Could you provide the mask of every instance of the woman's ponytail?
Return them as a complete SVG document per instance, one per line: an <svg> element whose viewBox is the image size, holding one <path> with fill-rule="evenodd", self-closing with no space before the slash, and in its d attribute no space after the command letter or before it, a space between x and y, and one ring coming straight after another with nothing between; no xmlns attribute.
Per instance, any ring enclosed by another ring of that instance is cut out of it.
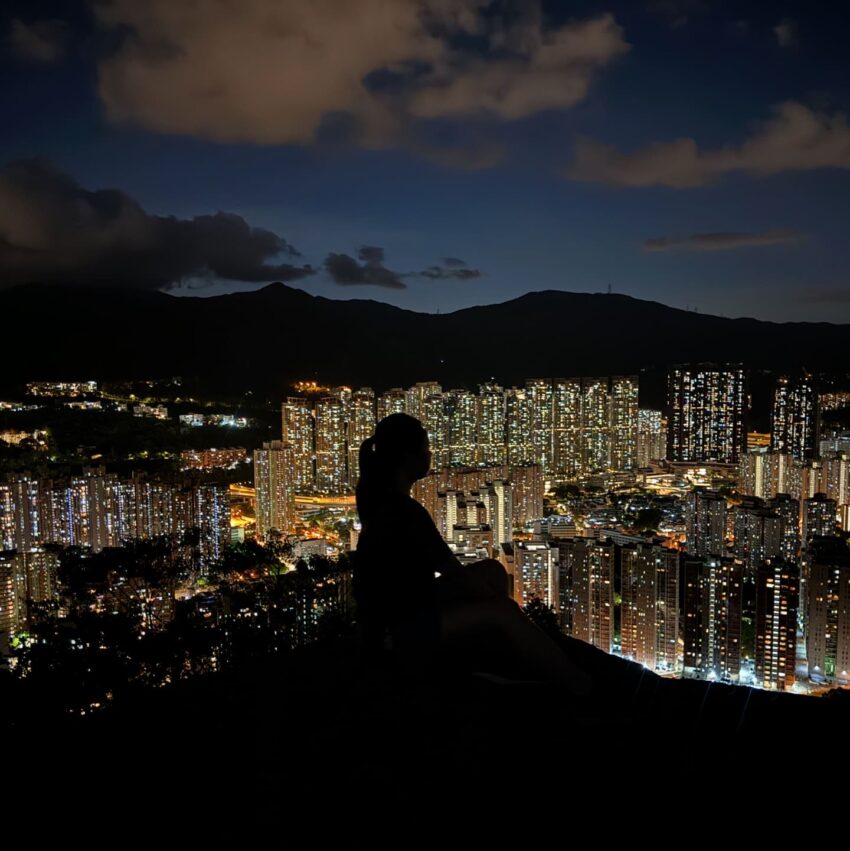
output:
<svg viewBox="0 0 850 851"><path fill-rule="evenodd" d="M358 513L362 524L365 515L367 515L379 486L380 476L380 459L377 454L376 438L373 434L362 442L359 451L359 478L356 488L356 501Z"/></svg>
<svg viewBox="0 0 850 851"><path fill-rule="evenodd" d="M359 451L359 462L360 476L361 480L373 478L376 471L378 460L376 456L376 437L373 435L364 440L361 444Z"/></svg>

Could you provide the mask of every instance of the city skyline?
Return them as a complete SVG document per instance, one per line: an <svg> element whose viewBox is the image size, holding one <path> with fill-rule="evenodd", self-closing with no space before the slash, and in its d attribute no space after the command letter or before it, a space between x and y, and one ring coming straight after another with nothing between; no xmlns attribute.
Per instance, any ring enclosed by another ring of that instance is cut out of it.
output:
<svg viewBox="0 0 850 851"><path fill-rule="evenodd" d="M671 366L666 410L638 408L639 376L533 377L512 388L484 380L474 392L426 380L376 393L371 387L321 386L313 381L296 382L267 431L252 432L252 420L219 413L180 413L160 398L123 403L132 389L157 388L178 402L182 379L128 382L120 392L90 380L29 383L21 415L48 417L44 429L0 432L7 446L46 452L51 444L48 411L70 410L78 418L116 417L118 422L179 423L177 435L207 428L227 435L231 447L172 450L168 469L123 471L83 464L82 475L51 461L38 475L12 467L0 481L0 634L13 639L39 624L69 594L68 560L98 558L113 566L95 606L122 605L140 613L147 630L167 630L179 611L173 585L132 573L133 553L165 553L181 574L180 599L210 606L222 574L258 579L256 558L282 559L289 572L307 569L313 558L345 565L361 534L353 495L360 444L384 417L399 413L421 418L432 449L432 469L410 489L461 566L497 558L507 572L510 596L521 606L546 605L565 634L669 675L807 692L845 681L849 648L843 637L848 560L841 546L850 516L850 437L833 424L818 434L822 419L848 399L838 391L820 393L813 377L774 376L769 434L749 434L746 425L747 371L734 363ZM312 628L310 608L300 610L288 640L302 641ZM256 547L240 572L238 566L247 546ZM110 415L98 405L103 401L116 407Z"/></svg>

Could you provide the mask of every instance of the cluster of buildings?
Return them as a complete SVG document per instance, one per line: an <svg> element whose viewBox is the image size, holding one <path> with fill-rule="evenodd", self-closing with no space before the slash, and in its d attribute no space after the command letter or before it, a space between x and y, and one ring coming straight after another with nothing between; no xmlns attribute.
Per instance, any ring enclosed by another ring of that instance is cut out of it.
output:
<svg viewBox="0 0 850 851"><path fill-rule="evenodd" d="M429 434L433 470L412 489L461 563L494 556L502 561L511 577L513 598L523 605L538 597L552 607L566 633L659 670L786 689L802 677L841 683L850 682L850 483L850 435L820 435L821 401L810 378L779 378L774 389L769 435L747 442L749 393L746 370L739 365L697 364L669 370L667 410L640 409L636 376L530 379L521 387L504 388L490 380L473 392L425 382L376 394L372 389L328 388L283 400L280 437L252 451L258 539L263 542L296 528L295 495L309 494L323 500L350 493L359 478L359 448L383 417L401 411L419 418ZM56 556L49 544L89 546L93 552L128 540L199 529L199 568L219 560L229 537L230 504L226 485L115 476L93 468L65 482L40 481L21 476L0 484L0 630L23 610L19 601L49 597ZM575 521L573 517L544 517L544 493L552 483L591 483L608 474L629 475L658 462L673 470L690 465L717 465L739 484L722 492L697 486L684 497L684 520L679 534L662 537ZM236 466L247 458L242 448L182 452L183 470L206 470ZM184 415L184 425L210 424L209 415Z"/></svg>
<svg viewBox="0 0 850 851"><path fill-rule="evenodd" d="M196 530L197 537L192 549L193 566L202 574L213 564L220 561L230 540L230 498L227 484L197 482L186 478L175 480L152 479L138 473L126 479L106 472L103 468L92 468L64 481L18 476L0 483L0 633L12 633L26 625L27 602L42 602L55 592L58 548L72 546L85 548L96 554L105 548L121 546L126 541L164 536L182 538L189 530Z"/></svg>
<svg viewBox="0 0 850 851"><path fill-rule="evenodd" d="M774 389L770 436L747 447L748 381L741 365L695 364L670 369L667 411L640 410L636 377L531 379L520 389L483 383L476 392L442 389L435 381L376 395L369 389L330 388L316 401L289 397L282 407L282 438L254 451L259 535L292 525L294 492L340 493L357 483L359 446L382 417L399 410L418 417L428 430L434 471L413 488L460 561L495 556L503 560L512 579L515 599L524 605L536 596L552 606L566 632L659 670L740 681L745 660L742 635L745 627L754 629L750 678L765 687L783 689L796 682L797 637L805 639L805 661L812 676L842 681L846 674L843 622L850 614L823 599L841 600L843 569L833 544L848 525L848 458L840 439L819 440L819 402L811 380L779 378ZM741 474L736 497L698 488L686 497L684 542L542 522L544 489L552 481L580 481L600 472L630 471L664 459L671 465L710 464Z"/></svg>
<svg viewBox="0 0 850 851"><path fill-rule="evenodd" d="M92 379L88 381L73 381L69 382L59 381L51 381L31 382L26 385L26 393L30 396L55 397L70 397L93 396L99 395L98 383Z"/></svg>
<svg viewBox="0 0 850 851"><path fill-rule="evenodd" d="M638 419L638 380L635 375L606 378L528 379L523 387L505 388L491 381L480 385L477 393L463 389L444 390L437 382L420 382L407 389L393 388L377 396L372 389L333 388L318 400L290 397L282 405L282 442L292 448L293 476L299 491L338 492L355 485L359 475L358 452L361 443L374 432L376 423L393 412L405 412L420 419L428 432L434 467L539 463L548 479L570 479L601 470L629 470L637 466Z"/></svg>
<svg viewBox="0 0 850 851"><path fill-rule="evenodd" d="M747 680L768 688L788 689L800 678L850 684L850 514L850 469L843 435L819 440L819 407L816 389L809 379L779 378L773 393L769 440L763 445L746 446L747 383L745 370L737 366L703 364L673 368L669 374L667 458L673 464L715 464L740 473L738 491L725 494L698 486L685 497L684 541L652 539L595 529L577 537L575 528L537 524L532 540L514 540L502 549L518 603L538 596L553 607L564 630L608 652L615 651L657 670L681 670L685 675L741 682L748 664Z"/></svg>
<svg viewBox="0 0 850 851"><path fill-rule="evenodd" d="M163 535L178 535L191 528L198 528L201 532L199 559L203 566L219 559L230 537L230 519L229 490L227 484L194 482L189 478L159 479L136 473L129 477L121 477L102 468L88 468L80 475L64 480L42 479L21 475L0 483L0 544L4 550L13 549L23 553L45 544L86 547L96 553L107 547L118 547L126 540L145 539Z"/></svg>
<svg viewBox="0 0 850 851"><path fill-rule="evenodd" d="M617 376L609 378L528 379L523 387L505 388L491 381L480 385L476 393L463 389L444 390L437 381L420 382L407 389L394 388L377 395L369 388L330 387L321 398L291 397L283 401L281 438L255 451L255 481L258 503L258 534L291 522L291 493L337 494L351 491L359 479L359 447L374 431L377 422L395 412L405 412L420 419L428 432L434 470L462 467L488 468L491 481L508 478L510 469L537 466L544 480L573 480L601 472L630 470L664 453L662 412L639 412L637 376Z"/></svg>
<svg viewBox="0 0 850 851"><path fill-rule="evenodd" d="M217 413L208 414L200 413L179 414L178 420L181 426L193 428L207 426L212 426L228 428L247 428L251 423L250 419L246 417L231 414Z"/></svg>
<svg viewBox="0 0 850 851"><path fill-rule="evenodd" d="M249 461L249 455L243 447L227 447L223 448L192 449L180 451L180 466L183 471L195 470L206 471L220 469L235 469Z"/></svg>

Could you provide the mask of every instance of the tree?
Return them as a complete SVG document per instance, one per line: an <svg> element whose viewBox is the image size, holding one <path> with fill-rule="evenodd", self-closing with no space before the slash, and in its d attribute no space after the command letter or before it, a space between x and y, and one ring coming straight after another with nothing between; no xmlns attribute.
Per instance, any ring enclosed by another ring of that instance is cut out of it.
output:
<svg viewBox="0 0 850 851"><path fill-rule="evenodd" d="M657 531L662 518L662 514L659 508L654 507L650 507L639 510L634 524L634 528L639 531Z"/></svg>
<svg viewBox="0 0 850 851"><path fill-rule="evenodd" d="M539 627L551 637L556 638L562 635L556 612L551 607L538 597L534 597L523 609L527 616Z"/></svg>

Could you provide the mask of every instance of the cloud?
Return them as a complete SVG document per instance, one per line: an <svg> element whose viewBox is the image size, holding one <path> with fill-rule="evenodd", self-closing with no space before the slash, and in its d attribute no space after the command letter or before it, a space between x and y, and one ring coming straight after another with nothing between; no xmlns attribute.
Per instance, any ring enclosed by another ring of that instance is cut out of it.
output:
<svg viewBox="0 0 850 851"><path fill-rule="evenodd" d="M799 42L797 23L789 19L785 19L771 29L776 37L779 46L789 48L796 47Z"/></svg>
<svg viewBox="0 0 850 851"><path fill-rule="evenodd" d="M325 260L325 269L335 283L343 285L372 285L395 289L407 288L404 278L427 278L433 280L470 280L480 278L482 274L480 270L468 267L465 261L455 257L444 258L442 265L434 264L421 271L407 272L393 271L385 266L385 253L383 248L375 246L360 246L356 258L347 254L333 253L328 254Z"/></svg>
<svg viewBox="0 0 850 851"><path fill-rule="evenodd" d="M115 0L95 6L100 26L114 30L120 39L116 52L99 65L99 92L111 120L132 123L157 132L189 135L225 142L310 145L328 133L365 148L408 147L426 157L460 167L492 165L502 152L493 143L471 151L431 147L421 141L421 120L477 115L508 122L543 110L571 108L585 97L594 74L629 48L616 21L609 14L555 28L546 27L537 1L520 5L520 14L502 14L504 5L493 0L357 0L243 0L239 3L189 0Z"/></svg>
<svg viewBox="0 0 850 851"><path fill-rule="evenodd" d="M12 20L7 39L9 46L14 54L21 58L38 62L55 63L64 57L69 35L68 25L62 20L48 20L38 21L28 24L17 18Z"/></svg>
<svg viewBox="0 0 850 851"><path fill-rule="evenodd" d="M688 25L693 18L705 15L709 10L709 5L703 0L651 0L646 7L648 12L665 18L668 22L671 29L679 29Z"/></svg>
<svg viewBox="0 0 850 851"><path fill-rule="evenodd" d="M347 254L329 253L324 262L325 268L334 282L343 285L372 285L394 289L404 289L407 285L401 280L402 275L389 269L384 266L384 249L374 246L362 246L358 251L357 259Z"/></svg>
<svg viewBox="0 0 850 851"><path fill-rule="evenodd" d="M796 243L802 238L802 234L794 230L786 229L752 233L730 232L719 232L699 233L684 237L659 237L646 240L643 245L644 251L659 252L680 249L688 251L712 251L751 247L758 247Z"/></svg>
<svg viewBox="0 0 850 851"><path fill-rule="evenodd" d="M414 115L427 118L481 114L486 113L504 120L520 119L542 111L571 108L586 97L593 73L630 48L623 38L623 32L611 14L544 32L537 8L532 16L510 28L496 33L490 40L495 50L485 55L460 55L452 58L432 75L412 98L410 108Z"/></svg>
<svg viewBox="0 0 850 851"><path fill-rule="evenodd" d="M816 112L801 103L789 101L777 105L774 115L739 145L710 150L700 149L693 138L682 138L669 142L655 143L631 153L621 151L613 146L587 138L577 139L574 162L565 174L570 179L630 187L666 186L673 188L688 188L708 185L724 175L737 172L758 176L788 171L800 171L824 168L850 168L850 130L845 115L838 113L831 116Z"/></svg>
<svg viewBox="0 0 850 851"><path fill-rule="evenodd" d="M419 276L435 280L444 280L448 279L465 280L471 280L480 278L483 275L479 269L471 268L462 259L451 257L443 258L443 265L433 265L419 273Z"/></svg>
<svg viewBox="0 0 850 851"><path fill-rule="evenodd" d="M186 219L148 214L133 198L116 189L89 191L44 160L21 160L0 168L0 276L5 286L36 281L63 284L103 284L154 289L169 288L188 278L212 278L252 282L299 279L315 273L313 267L269 262L279 256L296 257L299 253L276 233L251 226L239 216L223 212Z"/></svg>
<svg viewBox="0 0 850 851"><path fill-rule="evenodd" d="M850 288L841 289L837 288L817 288L803 291L799 296L798 301L810 303L850 303Z"/></svg>

